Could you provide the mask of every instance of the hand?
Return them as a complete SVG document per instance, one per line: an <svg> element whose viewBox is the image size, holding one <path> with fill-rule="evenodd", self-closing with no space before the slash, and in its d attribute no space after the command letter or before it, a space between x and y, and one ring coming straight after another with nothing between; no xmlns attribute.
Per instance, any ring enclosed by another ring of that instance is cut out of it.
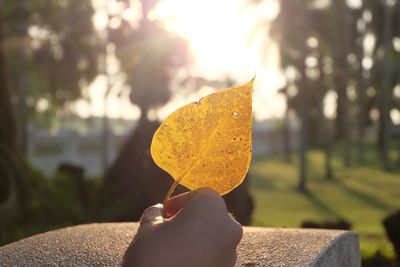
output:
<svg viewBox="0 0 400 267"><path fill-rule="evenodd" d="M243 230L240 224L234 220L228 212L224 201L216 192L211 189L204 188L177 196L170 199L166 202L164 207L160 204L150 207L143 213L138 231L124 256L123 266L148 267L146 266L156 267L160 266L167 267L183 267L187 266L194 267L229 267L234 266L236 259L236 248L242 237Z"/></svg>

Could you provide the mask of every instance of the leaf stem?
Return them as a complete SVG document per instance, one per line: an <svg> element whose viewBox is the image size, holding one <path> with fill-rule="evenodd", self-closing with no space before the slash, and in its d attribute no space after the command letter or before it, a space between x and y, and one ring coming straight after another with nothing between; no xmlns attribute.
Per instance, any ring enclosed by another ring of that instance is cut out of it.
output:
<svg viewBox="0 0 400 267"><path fill-rule="evenodd" d="M175 189L178 184L178 181L174 181L174 182L170 188L164 199L163 205L164 204L165 206L166 201L170 198L173 193Z"/></svg>

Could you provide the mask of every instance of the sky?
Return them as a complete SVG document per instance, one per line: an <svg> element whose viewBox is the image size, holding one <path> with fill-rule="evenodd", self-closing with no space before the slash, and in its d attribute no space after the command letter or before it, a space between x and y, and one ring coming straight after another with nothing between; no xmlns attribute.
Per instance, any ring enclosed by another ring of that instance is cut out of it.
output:
<svg viewBox="0 0 400 267"><path fill-rule="evenodd" d="M268 36L269 22L277 15L279 8L276 0L267 0L257 6L246 5L246 0L162 0L152 15L155 18L160 19L167 29L176 33L188 40L194 60L190 69L190 73L212 79L224 78L228 76L234 78L237 84L246 83L256 74L256 79L253 97L253 106L255 118L260 120L268 118L279 117L283 114L285 107L284 99L275 92L284 84L284 79L279 67L278 47ZM75 103L73 108L81 117L102 116L104 112L104 101L103 96L106 88L107 80L105 76L99 76L89 87L87 91L87 97L91 101L80 100ZM107 26L106 12L115 13L121 13L124 19L135 21L139 16L137 11L123 9L115 0L92 0L96 13L92 20L97 30L101 31ZM113 118L136 119L140 116L140 110L129 102L128 93L121 98L112 93L107 101L108 116ZM188 95L175 94L166 106L149 114L152 117L162 119L181 106L197 100L213 91L213 88L204 88L198 92ZM118 72L118 62L114 59L109 59L109 72ZM109 22L118 26L118 21Z"/></svg>

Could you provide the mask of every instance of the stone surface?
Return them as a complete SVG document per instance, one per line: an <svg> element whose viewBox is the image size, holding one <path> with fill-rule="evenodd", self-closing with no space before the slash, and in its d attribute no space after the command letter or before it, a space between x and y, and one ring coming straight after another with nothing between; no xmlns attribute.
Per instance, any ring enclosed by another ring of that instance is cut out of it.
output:
<svg viewBox="0 0 400 267"><path fill-rule="evenodd" d="M129 244L138 226L136 223L108 223L104 224L94 224L71 227L49 232L24 239L0 248L0 266L119 266L125 250ZM245 227L243 239L238 248L238 260L236 266L244 266L248 267L255 266L314 266L323 267L327 266L360 267L360 259L357 235L351 232L331 230L298 229L265 228Z"/></svg>

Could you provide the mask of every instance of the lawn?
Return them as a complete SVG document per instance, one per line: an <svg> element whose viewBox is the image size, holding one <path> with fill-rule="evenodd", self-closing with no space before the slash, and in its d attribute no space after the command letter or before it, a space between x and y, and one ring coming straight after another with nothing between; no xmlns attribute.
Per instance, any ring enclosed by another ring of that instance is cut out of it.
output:
<svg viewBox="0 0 400 267"><path fill-rule="evenodd" d="M352 223L353 228L360 236L362 254L364 258L371 257L378 249L384 256L392 258L394 254L393 248L385 235L381 220L390 213L400 208L400 172L389 173L382 170L375 164L369 165L372 167L358 167L344 168L338 158L334 159L335 180L326 180L323 175L323 153L313 150L309 155L309 177L307 181L308 193L302 193L295 190L298 180L297 163L287 164L277 157L269 158L255 158L250 169L251 179L251 185L256 207L253 216L253 225L272 227L282 226L287 227L300 227L303 220L336 220L342 218Z"/></svg>

